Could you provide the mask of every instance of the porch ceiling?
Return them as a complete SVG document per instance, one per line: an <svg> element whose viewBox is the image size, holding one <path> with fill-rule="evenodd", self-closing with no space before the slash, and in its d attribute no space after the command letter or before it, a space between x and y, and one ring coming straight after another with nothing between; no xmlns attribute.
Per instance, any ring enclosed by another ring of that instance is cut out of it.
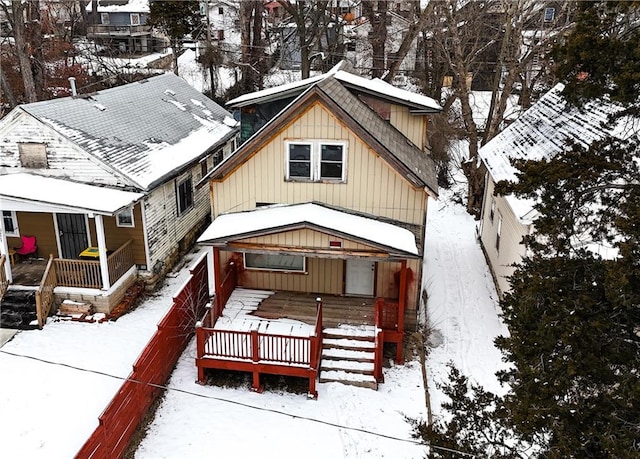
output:
<svg viewBox="0 0 640 459"><path fill-rule="evenodd" d="M323 206L314 202L301 204L266 206L249 211L225 214L218 216L198 239L199 243L223 247L231 242L250 237L277 233L305 227L315 229L325 233L360 241L382 249L390 253L414 256L419 256L414 234L410 231L392 224Z"/></svg>
<svg viewBox="0 0 640 459"><path fill-rule="evenodd" d="M74 182L67 180L23 173L0 175L0 207L4 210L43 212L87 213L91 214L112 215L141 199L144 195L140 193L131 192Z"/></svg>

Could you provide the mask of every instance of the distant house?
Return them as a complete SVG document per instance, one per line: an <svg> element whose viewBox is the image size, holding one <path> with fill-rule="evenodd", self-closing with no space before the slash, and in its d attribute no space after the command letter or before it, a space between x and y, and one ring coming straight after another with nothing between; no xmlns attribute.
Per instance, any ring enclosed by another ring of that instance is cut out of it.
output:
<svg viewBox="0 0 640 459"><path fill-rule="evenodd" d="M615 109L612 105L600 102L589 103L583 110L568 105L561 93L565 86L558 84L511 124L479 150L479 156L487 171L480 224L478 230L479 237L490 267L494 275L499 292L503 294L510 290L509 277L514 271L514 264L519 263L526 254L526 249L522 243L523 237L534 233L536 213L531 200L521 199L511 195L503 196L494 194L495 184L501 181L516 181L517 170L513 165L513 159L539 160L552 157L567 149L567 143L571 141L587 146L602 138L608 133L601 125Z"/></svg>
<svg viewBox="0 0 640 459"><path fill-rule="evenodd" d="M198 331L198 356L199 380L203 380L205 368L226 368L254 372L254 388L260 389L259 373L291 374L309 378L312 395L318 370L318 359L322 351L323 370L320 380L346 380L340 369L358 367L357 363L331 362L329 342L349 333L339 325L364 326L357 350L370 353L350 381L374 384L381 377L380 354L373 355L385 341L396 345L396 361L401 362L405 330L415 330L419 319L423 248L428 197L437 195L437 180L426 142L427 118L442 109L430 98L393 87L381 80L369 80L345 71L344 61L326 74L238 97L227 104L240 114L243 144L197 185L211 189L213 222L197 241L213 248L217 303ZM214 345L248 332L255 325L255 348L225 350ZM287 337L275 337L283 327L268 320L284 317L308 321L309 332L289 329ZM271 340L281 340L272 351L265 348ZM286 349L299 349L299 353L291 356ZM233 318L242 319L244 325L236 325Z"/></svg>
<svg viewBox="0 0 640 459"><path fill-rule="evenodd" d="M117 305L128 286L138 278L153 284L176 263L210 221L209 190L195 188L195 184L235 148L238 128L228 112L204 96L179 77L170 73L107 90L18 106L0 121L0 205L2 216L0 251L7 257L3 272L11 285L41 286L43 266L37 277L25 280L17 272L38 264L22 263L14 248L20 246L22 236L36 236L38 258L49 259L54 274L47 282L55 294L56 305L66 298L91 303L96 311L108 313Z"/></svg>
<svg viewBox="0 0 640 459"><path fill-rule="evenodd" d="M92 0L86 6L88 19L87 38L95 41L111 50L126 53L145 53L155 51L157 47L152 34L152 29L147 23L149 12L149 0Z"/></svg>

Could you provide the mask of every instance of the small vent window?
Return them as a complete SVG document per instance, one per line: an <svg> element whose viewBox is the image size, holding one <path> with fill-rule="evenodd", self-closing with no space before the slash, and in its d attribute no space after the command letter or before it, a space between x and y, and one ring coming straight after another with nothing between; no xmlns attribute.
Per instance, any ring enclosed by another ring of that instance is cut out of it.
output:
<svg viewBox="0 0 640 459"><path fill-rule="evenodd" d="M19 151L21 166L25 168L34 169L44 169L48 168L48 163L46 149L46 145L41 143L19 143Z"/></svg>

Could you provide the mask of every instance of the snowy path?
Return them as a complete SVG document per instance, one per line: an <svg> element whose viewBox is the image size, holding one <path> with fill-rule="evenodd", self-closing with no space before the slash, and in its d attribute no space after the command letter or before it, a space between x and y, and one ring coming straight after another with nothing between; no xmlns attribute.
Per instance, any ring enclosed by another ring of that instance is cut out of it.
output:
<svg viewBox="0 0 640 459"><path fill-rule="evenodd" d="M491 391L502 391L494 375L497 370L504 367L500 354L493 344L495 336L507 333L506 327L500 321L498 315L498 296L480 246L475 237L476 223L461 205L452 203L451 199L444 197L440 200L429 202L425 248L425 268L424 285L428 293L428 324L432 331L431 344L427 358L427 376L433 412L437 416L443 397L435 385L447 375L446 363L452 361L465 374Z"/></svg>

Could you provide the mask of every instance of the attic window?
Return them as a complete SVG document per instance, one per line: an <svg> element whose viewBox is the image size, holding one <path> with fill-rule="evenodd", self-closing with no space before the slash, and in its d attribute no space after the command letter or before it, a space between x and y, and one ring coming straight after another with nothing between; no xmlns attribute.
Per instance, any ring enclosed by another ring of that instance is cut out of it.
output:
<svg viewBox="0 0 640 459"><path fill-rule="evenodd" d="M47 158L46 145L42 143L18 143L21 167L32 169L44 169L48 168L48 162Z"/></svg>

